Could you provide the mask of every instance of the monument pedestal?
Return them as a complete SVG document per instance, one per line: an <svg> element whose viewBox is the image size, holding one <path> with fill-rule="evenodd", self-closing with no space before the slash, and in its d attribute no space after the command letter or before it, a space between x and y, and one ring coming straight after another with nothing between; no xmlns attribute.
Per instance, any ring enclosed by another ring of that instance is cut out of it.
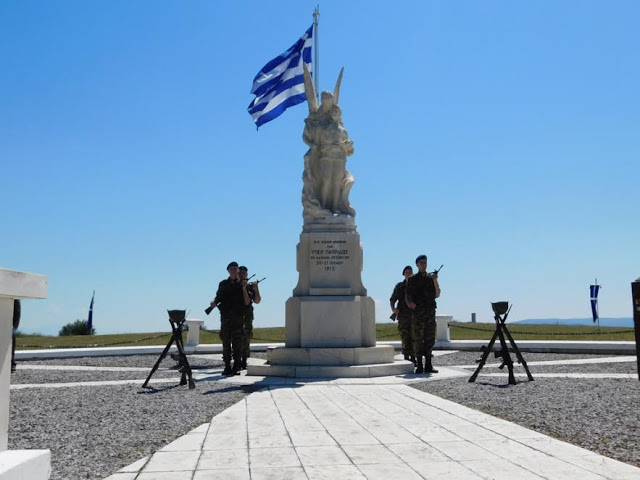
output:
<svg viewBox="0 0 640 480"><path fill-rule="evenodd" d="M286 303L286 330L285 345L290 348L337 347L372 347L376 346L375 325L375 305L372 298L365 296L333 296L312 296L290 297Z"/></svg>
<svg viewBox="0 0 640 480"><path fill-rule="evenodd" d="M390 346L376 346L375 319L375 303L367 294L361 279L363 256L359 236L351 220L349 224L321 223L305 225L297 250L297 269L300 277L292 296L286 301L286 335L285 346L267 350L267 365L248 365L246 374L292 377L368 377L413 373L413 363L405 361L394 362L394 349Z"/></svg>

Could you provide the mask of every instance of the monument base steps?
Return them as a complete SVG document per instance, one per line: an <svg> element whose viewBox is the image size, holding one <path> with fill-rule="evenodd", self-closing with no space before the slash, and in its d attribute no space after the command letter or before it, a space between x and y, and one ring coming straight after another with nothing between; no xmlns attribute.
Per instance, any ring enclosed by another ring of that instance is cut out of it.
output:
<svg viewBox="0 0 640 480"><path fill-rule="evenodd" d="M390 345L382 345L373 347L341 348L295 348L281 347L269 348L267 351L267 363L271 365L310 366L348 366L359 365L390 364L394 362L394 347Z"/></svg>
<svg viewBox="0 0 640 480"><path fill-rule="evenodd" d="M288 365L272 365L268 364L258 365L249 365L247 368L247 375L252 376L273 376L295 378L363 378L411 374L414 370L414 366L412 362L402 360L392 363L344 366L340 365L326 365L310 366Z"/></svg>

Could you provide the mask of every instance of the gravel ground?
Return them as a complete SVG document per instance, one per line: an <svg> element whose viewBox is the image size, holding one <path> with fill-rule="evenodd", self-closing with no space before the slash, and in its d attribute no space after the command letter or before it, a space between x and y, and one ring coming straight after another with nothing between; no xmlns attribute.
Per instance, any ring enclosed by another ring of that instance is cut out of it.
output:
<svg viewBox="0 0 640 480"><path fill-rule="evenodd" d="M481 358L482 352L457 351L436 356L433 361L434 365L470 365L475 364L477 360ZM605 358L615 357L615 355L570 354L537 353L523 352L522 355L527 363L535 361L550 361ZM487 363L495 363L496 360L491 353L488 358ZM511 357L516 363L516 357L514 353L511 353Z"/></svg>
<svg viewBox="0 0 640 480"><path fill-rule="evenodd" d="M227 384L198 383L195 391L173 385L158 386L156 390L143 390L137 386L80 387L48 389L11 390L9 441L9 449L52 449L52 479L103 479L121 468L153 452L196 427L210 421L212 417L240 400L253 390Z"/></svg>
<svg viewBox="0 0 640 480"><path fill-rule="evenodd" d="M102 380L106 381L117 380L142 379L142 383L147 377L158 358L158 355L136 355L123 357L87 357L25 361L19 361L16 372L12 374L11 383L16 384L64 383ZM194 355L188 357L193 373L197 373L201 368L223 368L223 363L219 355ZM117 367L123 368L123 372L95 371L34 370L27 368L32 365L65 366ZM152 378L174 378L179 379L180 375L176 368L177 363L169 357L166 357ZM145 368L148 370L142 371L127 372L125 368Z"/></svg>
<svg viewBox="0 0 640 480"><path fill-rule="evenodd" d="M522 353L532 374L539 373L618 373L637 374L637 362L603 363L556 365L531 365L531 362L610 358L616 358L616 356L610 355L556 354ZM433 359L434 366L452 366L475 365L480 355L474 352L458 352L437 356ZM507 369L500 370L495 367L488 366L501 364L491 354L481 373L504 373L506 379ZM516 356L512 353L511 357L517 372L524 372L522 366L518 364ZM473 370L469 369L470 375Z"/></svg>
<svg viewBox="0 0 640 480"><path fill-rule="evenodd" d="M640 423L637 411L640 400L640 382L636 379L625 380L605 379L569 379L539 378L532 382L520 379L517 385L508 386L506 371L503 377L478 377L476 383L469 383L467 378L461 378L412 384L413 387L518 424L609 457L640 467Z"/></svg>
<svg viewBox="0 0 640 480"><path fill-rule="evenodd" d="M151 369L159 358L159 354L155 355L139 355L123 356L101 357L85 357L56 359L36 360L23 360L17 362L19 370L21 364L30 365L74 365L91 366L114 367L138 367ZM188 355L189 364L193 367L209 367L214 368L223 365L220 355ZM160 365L162 367L171 368L177 364L168 354Z"/></svg>
<svg viewBox="0 0 640 480"><path fill-rule="evenodd" d="M11 375L11 384L33 384L56 383L102 381L129 380L140 379L140 386L148 376L148 372L124 372L86 371L40 370L19 370ZM180 373L176 371L159 370L153 374L153 379L162 378L174 378L179 382Z"/></svg>
<svg viewBox="0 0 640 480"><path fill-rule="evenodd" d="M636 362L628 362L626 363L587 364L581 365L566 365L568 366L556 365L543 366L533 365L528 367L534 377L536 373L616 373L637 374L637 366ZM516 364L515 372L524 373L524 369L520 366ZM502 372L495 368L491 368L491 373ZM505 367L502 371L506 376L508 371ZM482 372L485 372L484 367Z"/></svg>

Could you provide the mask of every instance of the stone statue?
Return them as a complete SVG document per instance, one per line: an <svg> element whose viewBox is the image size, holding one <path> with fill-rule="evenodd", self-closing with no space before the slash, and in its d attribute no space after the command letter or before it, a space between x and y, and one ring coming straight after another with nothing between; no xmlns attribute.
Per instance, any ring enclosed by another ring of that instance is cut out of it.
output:
<svg viewBox="0 0 640 480"><path fill-rule="evenodd" d="M309 114L305 121L305 127L302 140L310 147L304 157L303 187L302 198L304 223L352 223L356 213L350 204L348 197L354 178L346 168L346 158L354 153L353 142L348 138L348 134L342 122L342 113L338 103L340 86L344 69L341 70L333 93L324 90L321 95L321 103L318 107L316 92L307 66L304 64L304 82Z"/></svg>

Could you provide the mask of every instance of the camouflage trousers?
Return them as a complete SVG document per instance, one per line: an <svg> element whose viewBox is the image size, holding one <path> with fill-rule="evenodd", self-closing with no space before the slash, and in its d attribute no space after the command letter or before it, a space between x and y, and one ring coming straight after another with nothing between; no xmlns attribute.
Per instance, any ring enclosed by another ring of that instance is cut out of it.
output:
<svg viewBox="0 0 640 480"><path fill-rule="evenodd" d="M400 313L397 318L398 324L398 330L400 334L402 346L402 351L403 355L413 355L414 345L413 347L412 324L413 322L411 313L406 314Z"/></svg>
<svg viewBox="0 0 640 480"><path fill-rule="evenodd" d="M237 315L221 318L221 323L220 338L222 342L223 350L223 360L228 365L233 357L234 362L241 362L244 337L244 328L242 315Z"/></svg>
<svg viewBox="0 0 640 480"><path fill-rule="evenodd" d="M253 337L253 323L254 317L253 312L250 314L245 314L244 319L244 324L243 347L243 358L245 359L250 357L250 342Z"/></svg>
<svg viewBox="0 0 640 480"><path fill-rule="evenodd" d="M413 342L413 350L416 357L424 356L430 359L431 352L435 343L436 321L435 308L430 308L418 305L414 311L412 328Z"/></svg>

